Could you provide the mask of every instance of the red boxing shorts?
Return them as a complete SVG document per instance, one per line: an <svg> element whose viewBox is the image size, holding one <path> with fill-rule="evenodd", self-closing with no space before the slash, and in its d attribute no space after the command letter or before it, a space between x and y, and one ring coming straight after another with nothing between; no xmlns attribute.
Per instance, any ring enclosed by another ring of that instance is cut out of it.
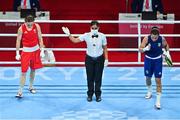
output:
<svg viewBox="0 0 180 120"><path fill-rule="evenodd" d="M37 50L33 52L26 52L22 51L21 56L21 71L23 72L27 72L27 71L29 67L33 70L38 69L43 67L40 56L40 49Z"/></svg>

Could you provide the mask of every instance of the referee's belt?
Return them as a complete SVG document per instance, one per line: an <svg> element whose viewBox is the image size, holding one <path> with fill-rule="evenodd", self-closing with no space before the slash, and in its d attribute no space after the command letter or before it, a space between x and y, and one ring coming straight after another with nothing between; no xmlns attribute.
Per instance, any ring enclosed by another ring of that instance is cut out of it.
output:
<svg viewBox="0 0 180 120"><path fill-rule="evenodd" d="M93 60L97 60L103 57L103 54L97 57L92 57L88 55L86 55L87 57Z"/></svg>

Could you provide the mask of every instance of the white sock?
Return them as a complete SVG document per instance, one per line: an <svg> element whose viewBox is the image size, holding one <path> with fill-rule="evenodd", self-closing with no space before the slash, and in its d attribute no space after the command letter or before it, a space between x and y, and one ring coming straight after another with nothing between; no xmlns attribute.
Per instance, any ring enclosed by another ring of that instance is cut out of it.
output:
<svg viewBox="0 0 180 120"><path fill-rule="evenodd" d="M29 88L33 88L33 83L34 81L31 77L30 79Z"/></svg>
<svg viewBox="0 0 180 120"><path fill-rule="evenodd" d="M29 89L32 89L33 87L33 85L29 85Z"/></svg>
<svg viewBox="0 0 180 120"><path fill-rule="evenodd" d="M148 90L148 93L152 93L152 86L147 86Z"/></svg>
<svg viewBox="0 0 180 120"><path fill-rule="evenodd" d="M18 92L21 93L23 92L23 86L22 88L20 85L19 90Z"/></svg>
<svg viewBox="0 0 180 120"><path fill-rule="evenodd" d="M161 93L158 92L156 98L156 104L160 104L161 97Z"/></svg>

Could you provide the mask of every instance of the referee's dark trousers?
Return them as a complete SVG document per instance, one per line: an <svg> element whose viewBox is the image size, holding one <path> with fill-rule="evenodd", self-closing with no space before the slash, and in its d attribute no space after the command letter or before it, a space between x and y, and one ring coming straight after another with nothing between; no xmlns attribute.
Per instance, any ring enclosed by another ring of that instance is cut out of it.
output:
<svg viewBox="0 0 180 120"><path fill-rule="evenodd" d="M96 98L97 97L101 96L101 91L102 77L104 66L104 62L105 60L104 55L102 55L98 57L93 57L86 55L85 64L86 68L87 80L87 86L88 88L87 95L92 97L95 91Z"/></svg>

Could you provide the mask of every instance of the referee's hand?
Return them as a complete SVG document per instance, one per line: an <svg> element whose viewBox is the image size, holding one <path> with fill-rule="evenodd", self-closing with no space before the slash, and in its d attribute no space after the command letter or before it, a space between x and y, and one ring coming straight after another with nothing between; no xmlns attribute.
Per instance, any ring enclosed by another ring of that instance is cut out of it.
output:
<svg viewBox="0 0 180 120"><path fill-rule="evenodd" d="M68 28L66 27L62 27L63 32L68 36L70 36L70 32Z"/></svg>

